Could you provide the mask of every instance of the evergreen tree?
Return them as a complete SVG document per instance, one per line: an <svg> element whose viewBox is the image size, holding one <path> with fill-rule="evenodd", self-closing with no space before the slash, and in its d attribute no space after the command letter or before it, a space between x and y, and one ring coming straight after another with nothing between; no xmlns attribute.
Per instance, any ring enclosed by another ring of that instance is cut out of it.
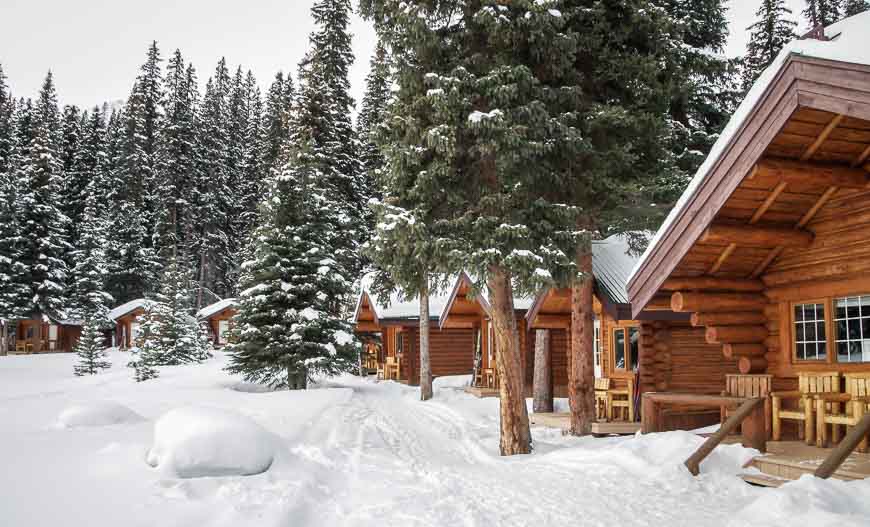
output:
<svg viewBox="0 0 870 527"><path fill-rule="evenodd" d="M108 269L104 247L108 236L104 213L104 203L100 198L97 179L92 179L86 189L85 208L79 229L79 241L71 259L75 264L72 270L72 304L74 308L72 316L83 320L100 330L110 327L108 313L114 299L106 290L106 280Z"/></svg>
<svg viewBox="0 0 870 527"><path fill-rule="evenodd" d="M6 83L6 77L0 63L0 175L7 173L10 169L10 164L14 140L14 123L13 119L15 104L12 96Z"/></svg>
<svg viewBox="0 0 870 527"><path fill-rule="evenodd" d="M141 318L139 352L133 367L138 377L151 375L149 370L158 366L171 366L199 362L211 356L210 342L192 314L190 277L178 264L176 260L170 259L161 278L162 287L149 304Z"/></svg>
<svg viewBox="0 0 870 527"><path fill-rule="evenodd" d="M282 150L289 137L289 125L295 94L294 86L290 75L285 79L282 73L278 72L266 95L265 109L262 123L263 131L262 151L261 155L263 164L262 174L266 177L271 177L280 169L279 162Z"/></svg>
<svg viewBox="0 0 870 527"><path fill-rule="evenodd" d="M191 196L195 190L194 185L199 179L197 171L200 167L197 145L197 126L196 113L198 101L198 89L195 71L192 65L185 66L181 52L177 49L168 62L165 82L166 94L163 104L164 125L161 130L160 153L160 188L159 197L160 207L157 230L160 237L159 245L164 262L174 258L192 265L187 245L196 227L193 220Z"/></svg>
<svg viewBox="0 0 870 527"><path fill-rule="evenodd" d="M791 19L792 11L786 7L784 0L762 0L761 5L756 13L757 21L747 28L751 33L750 40L744 60L744 89L748 90L759 76L773 61L785 45L797 37L795 30L797 23Z"/></svg>
<svg viewBox="0 0 870 527"><path fill-rule="evenodd" d="M62 185L62 169L60 155L60 118L52 75L50 71L44 82L37 101L33 109L33 135L18 177L19 184L23 187L19 211L21 234L23 241L20 259L27 270L31 296L24 311L62 319L66 317L65 308L65 289L68 273L65 257L71 248L66 238L68 219L59 208Z"/></svg>
<svg viewBox="0 0 870 527"><path fill-rule="evenodd" d="M845 0L843 6L843 17L850 17L864 12L870 10L870 2L867 0Z"/></svg>
<svg viewBox="0 0 870 527"><path fill-rule="evenodd" d="M349 92L348 72L353 60L350 36L347 30L351 9L349 0L318 0L311 8L316 27L310 38L311 48L300 65L298 107L291 133L291 144L298 145L310 138L312 151L323 160L322 172L326 184L337 192L336 203L340 223L332 234L336 239L330 242L336 256L348 272L358 276L363 266L360 247L370 234L366 219L368 212L365 178L359 164L356 139L351 119L354 104Z"/></svg>
<svg viewBox="0 0 870 527"><path fill-rule="evenodd" d="M361 103L361 107L357 123L358 133L361 143L360 160L364 176L364 194L368 196L375 196L377 192L377 178L384 165L384 159L376 140L377 130L384 120L388 105L391 99L391 82L387 51L383 43L379 42L370 63L370 70L366 80L366 91Z"/></svg>
<svg viewBox="0 0 870 527"><path fill-rule="evenodd" d="M804 17L806 18L811 29L819 27L825 27L839 20L842 7L842 0L806 0L807 6L803 12Z"/></svg>
<svg viewBox="0 0 870 527"><path fill-rule="evenodd" d="M83 115L85 119L81 129L81 139L74 155L70 170L66 173L65 204L65 212L73 224L71 229L72 243L75 248L79 245L80 227L83 221L87 198L93 194L97 203L104 207L107 203L109 191L108 171L109 163L106 140L106 125L104 111L98 107L94 107L91 112Z"/></svg>
<svg viewBox="0 0 870 527"><path fill-rule="evenodd" d="M74 351L78 356L78 361L74 368L74 375L79 376L98 374L100 371L111 367L111 363L107 359L108 357L103 344L104 340L103 330L101 324L87 318L84 322L81 336L76 344Z"/></svg>
<svg viewBox="0 0 870 527"><path fill-rule="evenodd" d="M262 157L264 136L263 125L263 102L253 74L249 72L246 79L247 106L249 110L248 123L243 146L244 164L244 170L239 191L242 211L240 221L242 248L240 262L247 260L250 256L248 249L256 224L258 207L265 195L265 182L268 175L268 170Z"/></svg>
<svg viewBox="0 0 870 527"><path fill-rule="evenodd" d="M255 235L253 260L245 263L239 307L231 345L227 351L230 357L229 372L240 374L248 381L265 384L274 388L304 389L312 376L318 374L332 375L352 369L354 360L348 324L341 315L342 301L348 297L350 285L340 264L332 255L329 243L336 213L334 190L322 184L325 178L318 168L322 162L313 152L309 142L302 143L284 174L272 180L270 196L262 205L260 222Z"/></svg>

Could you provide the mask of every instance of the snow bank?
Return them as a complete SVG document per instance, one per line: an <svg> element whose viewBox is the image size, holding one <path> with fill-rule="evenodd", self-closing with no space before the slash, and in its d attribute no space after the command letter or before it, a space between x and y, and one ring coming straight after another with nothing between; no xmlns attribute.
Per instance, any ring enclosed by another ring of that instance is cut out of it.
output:
<svg viewBox="0 0 870 527"><path fill-rule="evenodd" d="M169 411L156 422L154 432L154 445L148 453L147 464L160 468L164 475L186 478L254 475L264 472L270 468L274 459L277 445L272 435L251 419L227 410L205 407L185 407Z"/></svg>
<svg viewBox="0 0 870 527"><path fill-rule="evenodd" d="M456 389L463 390L471 384L471 375L457 375L453 376L443 376L435 378L433 382L433 390L450 389Z"/></svg>
<svg viewBox="0 0 870 527"><path fill-rule="evenodd" d="M57 425L62 428L91 427L140 422L145 419L129 408L114 401L95 401L87 403L75 405L68 407L57 417Z"/></svg>
<svg viewBox="0 0 870 527"><path fill-rule="evenodd" d="M800 518L800 524L809 525L847 527L868 526L870 515L870 480L848 482L831 479L826 481L809 475L804 475L797 481L788 483L776 491L764 492L761 497L740 511L732 520L728 527L764 526L769 527L793 527L796 518Z"/></svg>

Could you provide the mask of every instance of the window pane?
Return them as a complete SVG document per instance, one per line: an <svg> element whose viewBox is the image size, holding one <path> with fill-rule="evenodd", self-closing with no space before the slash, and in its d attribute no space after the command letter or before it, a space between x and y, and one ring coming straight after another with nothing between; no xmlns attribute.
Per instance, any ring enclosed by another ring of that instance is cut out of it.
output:
<svg viewBox="0 0 870 527"><path fill-rule="evenodd" d="M819 342L816 346L816 357L807 357L816 360L825 360L827 355L826 351L827 345L823 342Z"/></svg>
<svg viewBox="0 0 870 527"><path fill-rule="evenodd" d="M798 343L796 346L796 354L797 358L802 360L806 359L805 349L805 345L802 343Z"/></svg>
<svg viewBox="0 0 870 527"><path fill-rule="evenodd" d="M862 330L862 338L866 339L870 339L870 318L863 318L862 320L861 318Z"/></svg>
<svg viewBox="0 0 870 527"><path fill-rule="evenodd" d="M836 326L836 330L835 339L845 339L848 337L847 326L847 322L844 320L838 320Z"/></svg>
<svg viewBox="0 0 870 527"><path fill-rule="evenodd" d="M816 324L812 323L807 323L809 324L804 324L804 340L809 341L816 341Z"/></svg>
<svg viewBox="0 0 870 527"><path fill-rule="evenodd" d="M821 321L816 323L816 328L817 340L820 342L826 342L826 337L825 326L823 316Z"/></svg>
<svg viewBox="0 0 870 527"><path fill-rule="evenodd" d="M839 299L835 301L836 311L835 318L846 318L846 303L845 299Z"/></svg>
<svg viewBox="0 0 870 527"><path fill-rule="evenodd" d="M860 318L859 299L857 298L849 298L847 301L847 316L850 318Z"/></svg>
<svg viewBox="0 0 870 527"><path fill-rule="evenodd" d="M856 319L850 319L847 321L848 325L848 338L851 340L861 340L861 335L860 320Z"/></svg>
<svg viewBox="0 0 870 527"><path fill-rule="evenodd" d="M629 349L630 369L637 371L639 352L639 332L638 328L629 328Z"/></svg>
<svg viewBox="0 0 870 527"><path fill-rule="evenodd" d="M848 342L837 342L837 358L838 362L848 362Z"/></svg>
<svg viewBox="0 0 870 527"><path fill-rule="evenodd" d="M618 329L614 331L614 341L615 363L615 368L620 369L625 369L625 334L623 329Z"/></svg>
<svg viewBox="0 0 870 527"><path fill-rule="evenodd" d="M796 305L795 308L795 321L800 321L804 320L803 313L803 306L801 305Z"/></svg>

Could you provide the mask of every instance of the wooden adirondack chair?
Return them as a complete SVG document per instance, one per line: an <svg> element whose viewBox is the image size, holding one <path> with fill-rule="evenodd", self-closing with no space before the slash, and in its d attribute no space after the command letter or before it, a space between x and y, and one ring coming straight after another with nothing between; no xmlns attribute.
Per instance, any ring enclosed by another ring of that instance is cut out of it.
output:
<svg viewBox="0 0 870 527"><path fill-rule="evenodd" d="M594 383L595 411L597 420L604 420L609 421L611 417L610 394L609 395L610 383L610 378L595 378Z"/></svg>
<svg viewBox="0 0 870 527"><path fill-rule="evenodd" d="M607 391L610 398L610 416L615 419L616 413L620 413L620 419L630 422L634 422L635 418L635 392L634 394L635 379L633 375L624 380L626 384L625 388L612 388Z"/></svg>
<svg viewBox="0 0 870 527"><path fill-rule="evenodd" d="M721 395L726 396L752 398L765 398L765 429L769 436L771 429L771 407L770 394L772 391L772 375L766 374L726 374L726 388ZM720 416L722 424L732 414L735 408L726 407L722 406L720 410Z"/></svg>
<svg viewBox="0 0 870 527"><path fill-rule="evenodd" d="M803 421L803 428L798 429L800 434L801 430L806 444L814 444L815 428L814 414L815 410L815 395L825 393L840 393L840 372L805 372L799 374L799 389L795 391L771 392L772 412L772 439L778 442L781 438L782 420ZM783 409L782 403L789 400L796 401L796 409Z"/></svg>
<svg viewBox="0 0 870 527"><path fill-rule="evenodd" d="M831 438L834 443L838 443L840 438L840 426L844 425L849 429L857 424L867 411L868 403L870 403L870 373L845 374L845 392L841 394L837 393L822 394L816 395L816 444L820 447L827 446L827 425L831 424ZM865 436L858 446L858 452L868 452L868 438Z"/></svg>

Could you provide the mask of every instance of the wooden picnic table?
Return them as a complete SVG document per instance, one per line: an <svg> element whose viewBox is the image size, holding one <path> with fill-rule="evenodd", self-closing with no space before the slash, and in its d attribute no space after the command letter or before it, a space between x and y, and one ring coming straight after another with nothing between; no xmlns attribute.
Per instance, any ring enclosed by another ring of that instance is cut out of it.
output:
<svg viewBox="0 0 870 527"><path fill-rule="evenodd" d="M664 392L648 392L643 394L642 401L642 433L662 432L664 420L662 412L665 405L675 405L698 406L717 408L735 408L753 398L703 394ZM765 425L765 416L764 405L758 403L742 421L741 428L744 446L757 449L763 453L766 449L767 435Z"/></svg>

